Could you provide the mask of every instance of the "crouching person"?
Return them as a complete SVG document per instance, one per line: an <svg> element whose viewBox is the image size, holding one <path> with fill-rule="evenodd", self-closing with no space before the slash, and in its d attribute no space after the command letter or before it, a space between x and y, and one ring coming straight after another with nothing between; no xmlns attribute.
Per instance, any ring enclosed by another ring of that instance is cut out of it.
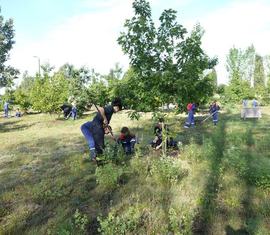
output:
<svg viewBox="0 0 270 235"><path fill-rule="evenodd" d="M22 115L19 109L19 107L16 111L15 117L20 118Z"/></svg>
<svg viewBox="0 0 270 235"><path fill-rule="evenodd" d="M151 146L155 149L157 150L161 148L162 147L162 143L163 131L162 127L163 125L167 136L169 135L169 129L167 125L165 123L164 125L164 120L163 118L159 118L159 122L155 125L154 130L155 137L153 141L151 142ZM177 147L177 143L172 137L168 137L166 143L167 147L170 148L179 148Z"/></svg>
<svg viewBox="0 0 270 235"><path fill-rule="evenodd" d="M126 154L128 155L134 153L134 150L136 142L136 136L130 132L129 128L127 127L122 127L120 135L117 141L120 144L122 144L123 149L125 153Z"/></svg>

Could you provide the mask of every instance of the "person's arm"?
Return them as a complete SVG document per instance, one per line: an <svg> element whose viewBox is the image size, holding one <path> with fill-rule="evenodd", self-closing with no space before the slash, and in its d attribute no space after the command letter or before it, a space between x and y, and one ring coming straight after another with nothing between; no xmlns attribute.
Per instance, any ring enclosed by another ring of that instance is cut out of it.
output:
<svg viewBox="0 0 270 235"><path fill-rule="evenodd" d="M102 107L100 107L99 110L101 115L103 119L103 122L106 126L108 123L108 121L106 117L104 108Z"/></svg>

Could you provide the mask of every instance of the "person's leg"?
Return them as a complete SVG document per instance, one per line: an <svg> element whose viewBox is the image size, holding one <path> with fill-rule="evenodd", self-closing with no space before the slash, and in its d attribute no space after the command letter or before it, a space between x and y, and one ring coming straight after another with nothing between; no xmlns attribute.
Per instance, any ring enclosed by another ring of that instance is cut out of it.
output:
<svg viewBox="0 0 270 235"><path fill-rule="evenodd" d="M188 115L186 122L184 126L184 128L189 128L191 124L191 113L189 110Z"/></svg>
<svg viewBox="0 0 270 235"><path fill-rule="evenodd" d="M218 119L218 113L215 113L213 116L213 121L214 125L217 125Z"/></svg>
<svg viewBox="0 0 270 235"><path fill-rule="evenodd" d="M130 152L130 148L129 143L125 142L122 142L122 146L125 153L125 154L129 154Z"/></svg>
<svg viewBox="0 0 270 235"><path fill-rule="evenodd" d="M4 117L8 117L8 109L4 109Z"/></svg>
<svg viewBox="0 0 270 235"><path fill-rule="evenodd" d="M132 140L131 138L130 145L130 149L131 153L135 153L134 152L136 141L136 140L134 137Z"/></svg>
<svg viewBox="0 0 270 235"><path fill-rule="evenodd" d="M91 122L87 122L85 123L81 126L81 130L86 140L87 140L90 151L90 153L91 159L95 159L96 157L95 141L94 140L93 135L90 130L91 126Z"/></svg>
<svg viewBox="0 0 270 235"><path fill-rule="evenodd" d="M104 138L104 132L102 128L103 127L98 127L93 130L93 135L95 142L96 153L99 154L103 154L103 151L105 147Z"/></svg>
<svg viewBox="0 0 270 235"><path fill-rule="evenodd" d="M194 114L192 111L191 116L190 124L192 128L193 127L195 126L195 121Z"/></svg>

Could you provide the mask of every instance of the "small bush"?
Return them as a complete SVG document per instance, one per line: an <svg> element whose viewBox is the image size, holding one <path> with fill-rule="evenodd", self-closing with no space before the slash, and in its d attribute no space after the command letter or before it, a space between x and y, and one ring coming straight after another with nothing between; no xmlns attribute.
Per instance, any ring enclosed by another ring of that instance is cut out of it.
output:
<svg viewBox="0 0 270 235"><path fill-rule="evenodd" d="M121 215L118 215L114 212L109 213L108 217L103 219L104 218L98 217L98 220L100 224L99 232L104 235L119 234L117 235L135 234L141 223L141 212L137 206L132 206L128 208L128 210Z"/></svg>
<svg viewBox="0 0 270 235"><path fill-rule="evenodd" d="M121 177L124 172L123 168L112 163L108 163L103 166L99 167L96 168L96 172L95 172L97 184L104 190L107 191L111 191L115 189L118 185L119 178Z"/></svg>
<svg viewBox="0 0 270 235"><path fill-rule="evenodd" d="M153 163L150 171L151 175L154 179L158 185L160 184L164 186L169 186L172 184L179 182L183 177L187 175L188 171L181 169L179 162L180 161L176 161L173 159L169 158L165 157L167 158L161 158L158 160L153 161Z"/></svg>

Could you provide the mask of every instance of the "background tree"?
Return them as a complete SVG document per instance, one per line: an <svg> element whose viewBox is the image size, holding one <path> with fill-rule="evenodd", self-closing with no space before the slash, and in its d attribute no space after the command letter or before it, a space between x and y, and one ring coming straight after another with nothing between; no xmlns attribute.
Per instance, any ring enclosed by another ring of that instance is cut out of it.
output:
<svg viewBox="0 0 270 235"><path fill-rule="evenodd" d="M125 54L129 55L132 73L129 73L129 79L130 85L134 90L138 102L134 104L133 108L140 111L155 110L163 104L177 101L182 109L186 106L186 103L191 101L198 102L204 102L206 96L213 93L212 87L209 87L209 79L203 76L204 69L212 69L217 63L217 59L211 59L205 54L201 48L201 38L203 34L202 28L198 25L196 25L190 35L186 36L187 30L176 21L176 11L172 10L164 10L159 19L161 25L156 29L152 20L150 4L144 0L134 0L133 5L135 15L124 23L125 31L121 33L118 42L121 46ZM202 90L204 92L197 92Z"/></svg>
<svg viewBox="0 0 270 235"><path fill-rule="evenodd" d="M27 72L26 71L23 75L22 81L21 83L16 89L14 94L15 98L15 103L20 106L21 109L27 112L32 106L31 100L30 98L31 90L33 86L35 81L35 77L29 76Z"/></svg>
<svg viewBox="0 0 270 235"><path fill-rule="evenodd" d="M1 14L1 7L0 9L0 88L3 87L9 86L9 87L13 84L13 80L16 78L19 73L19 71L10 66L5 65L5 63L9 58L9 52L12 48L12 47L15 42L13 39L14 37L14 27L12 19L5 21L2 15Z"/></svg>
<svg viewBox="0 0 270 235"><path fill-rule="evenodd" d="M265 88L265 74L264 70L263 59L261 55L256 54L255 59L254 77L254 86L256 90L261 90L264 86Z"/></svg>

